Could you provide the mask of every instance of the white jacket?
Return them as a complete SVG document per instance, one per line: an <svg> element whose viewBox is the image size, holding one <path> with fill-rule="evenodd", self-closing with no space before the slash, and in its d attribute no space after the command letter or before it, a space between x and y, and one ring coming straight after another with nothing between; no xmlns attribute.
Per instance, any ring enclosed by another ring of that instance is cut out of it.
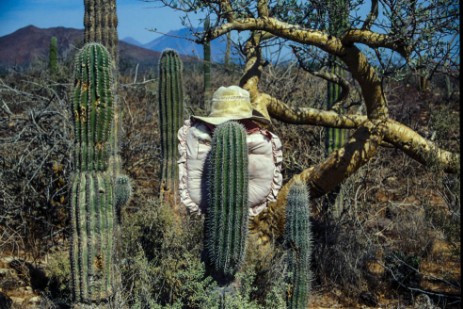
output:
<svg viewBox="0 0 463 309"><path fill-rule="evenodd" d="M249 213L251 217L258 214L267 207L268 201L274 201L282 185L282 176L281 172L282 156L282 145L280 139L276 135L265 129L258 129L248 133L247 137L248 153L249 182L248 195ZM180 177L179 189L182 203L187 207L190 213L204 213L204 205L205 201L202 196L201 187L205 183L202 177L205 160L210 149L211 138L211 130L204 123L197 121L192 125L190 120L186 120L178 133L179 144L178 146L180 157L178 162L179 166L179 179Z"/></svg>

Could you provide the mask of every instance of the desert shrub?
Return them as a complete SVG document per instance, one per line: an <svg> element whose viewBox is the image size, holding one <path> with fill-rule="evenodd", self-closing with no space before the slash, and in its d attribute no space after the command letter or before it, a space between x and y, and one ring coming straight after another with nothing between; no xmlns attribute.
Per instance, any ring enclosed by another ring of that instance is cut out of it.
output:
<svg viewBox="0 0 463 309"><path fill-rule="evenodd" d="M0 155L1 159L0 178L1 197L0 218L1 242L4 250L25 249L36 257L43 255L48 249L55 244L58 236L62 236L66 229L67 182L70 171L71 124L69 120L68 103L65 93L58 93L47 81L36 75L26 76L13 75L6 80L0 80L3 107L0 111Z"/></svg>

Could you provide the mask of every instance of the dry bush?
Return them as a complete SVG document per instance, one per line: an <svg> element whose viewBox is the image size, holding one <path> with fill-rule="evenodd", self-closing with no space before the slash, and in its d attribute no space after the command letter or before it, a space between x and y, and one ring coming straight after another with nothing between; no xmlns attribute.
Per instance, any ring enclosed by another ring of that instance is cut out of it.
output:
<svg viewBox="0 0 463 309"><path fill-rule="evenodd" d="M70 153L72 129L68 107L69 103L66 95L69 84L56 84L41 73L33 73L29 75L21 75L11 74L0 80L1 107L0 112L0 188L1 192L0 221L0 244L2 251L27 252L36 258L44 254L65 233L67 218L66 210L67 200L67 184L70 171Z"/></svg>

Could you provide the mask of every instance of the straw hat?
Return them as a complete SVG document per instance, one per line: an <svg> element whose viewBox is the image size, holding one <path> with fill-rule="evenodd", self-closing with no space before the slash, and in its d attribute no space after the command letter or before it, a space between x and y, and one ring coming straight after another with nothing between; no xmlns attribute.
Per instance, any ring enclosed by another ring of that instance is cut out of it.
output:
<svg viewBox="0 0 463 309"><path fill-rule="evenodd" d="M230 120L241 120L246 119L255 120L267 124L271 123L263 115L252 108L249 92L237 86L223 87L223 86L214 92L212 100L211 111L207 117L193 116L191 117L213 125L218 125Z"/></svg>

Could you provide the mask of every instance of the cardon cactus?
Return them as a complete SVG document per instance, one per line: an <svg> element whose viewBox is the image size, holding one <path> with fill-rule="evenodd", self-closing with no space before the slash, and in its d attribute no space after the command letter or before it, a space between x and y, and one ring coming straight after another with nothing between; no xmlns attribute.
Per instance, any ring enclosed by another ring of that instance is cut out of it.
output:
<svg viewBox="0 0 463 309"><path fill-rule="evenodd" d="M98 43L90 43L85 45L76 57L74 74L75 80L73 98L73 109L75 124L75 136L77 145L75 154L76 168L81 171L102 171L106 170L109 151L107 142L110 132L113 113L113 97L111 89L112 77L111 58L108 52L104 46Z"/></svg>
<svg viewBox="0 0 463 309"><path fill-rule="evenodd" d="M96 42L100 43L107 48L115 64L117 63L118 57L118 38L117 29L118 21L116 9L116 0L84 0L85 13L84 14L84 43Z"/></svg>
<svg viewBox="0 0 463 309"><path fill-rule="evenodd" d="M111 178L108 173L94 172L84 172L75 174L72 185L71 202L71 257L72 292L74 301L81 303L99 302L109 297L113 292L113 272L111 268L113 263L113 230L115 222L115 214Z"/></svg>
<svg viewBox="0 0 463 309"><path fill-rule="evenodd" d="M109 148L108 140L111 126L113 102L111 86L112 79L111 58L105 47L98 43L90 43L85 45L76 57L75 70L75 81L73 97L73 108L75 123L75 161L76 173L73 180L70 198L71 204L70 211L72 236L71 241L71 267L73 300L78 303L97 303L107 299L112 294L114 282L113 261L113 250L115 215L115 204L113 193L112 174L107 171Z"/></svg>
<svg viewBox="0 0 463 309"><path fill-rule="evenodd" d="M234 276L244 261L248 226L248 153L246 141L246 133L244 127L237 122L227 122L216 127L212 140L210 153L206 163L207 169L208 201L206 217L206 249L210 263L216 273L226 277Z"/></svg>
<svg viewBox="0 0 463 309"><path fill-rule="evenodd" d="M158 91L161 137L162 165L162 184L161 192L170 192L175 198L178 187L178 168L177 163L178 157L177 142L177 133L183 123L184 106L183 85L183 74L182 76L183 64L178 54L175 50L167 49L162 52L159 64L159 86Z"/></svg>
<svg viewBox="0 0 463 309"><path fill-rule="evenodd" d="M288 284L287 299L287 308L307 308L309 299L311 279L312 277L310 267L312 241L309 208L309 197L306 185L300 181L296 181L291 187L287 199L285 234L285 242L287 249L287 257L288 275L287 280Z"/></svg>

